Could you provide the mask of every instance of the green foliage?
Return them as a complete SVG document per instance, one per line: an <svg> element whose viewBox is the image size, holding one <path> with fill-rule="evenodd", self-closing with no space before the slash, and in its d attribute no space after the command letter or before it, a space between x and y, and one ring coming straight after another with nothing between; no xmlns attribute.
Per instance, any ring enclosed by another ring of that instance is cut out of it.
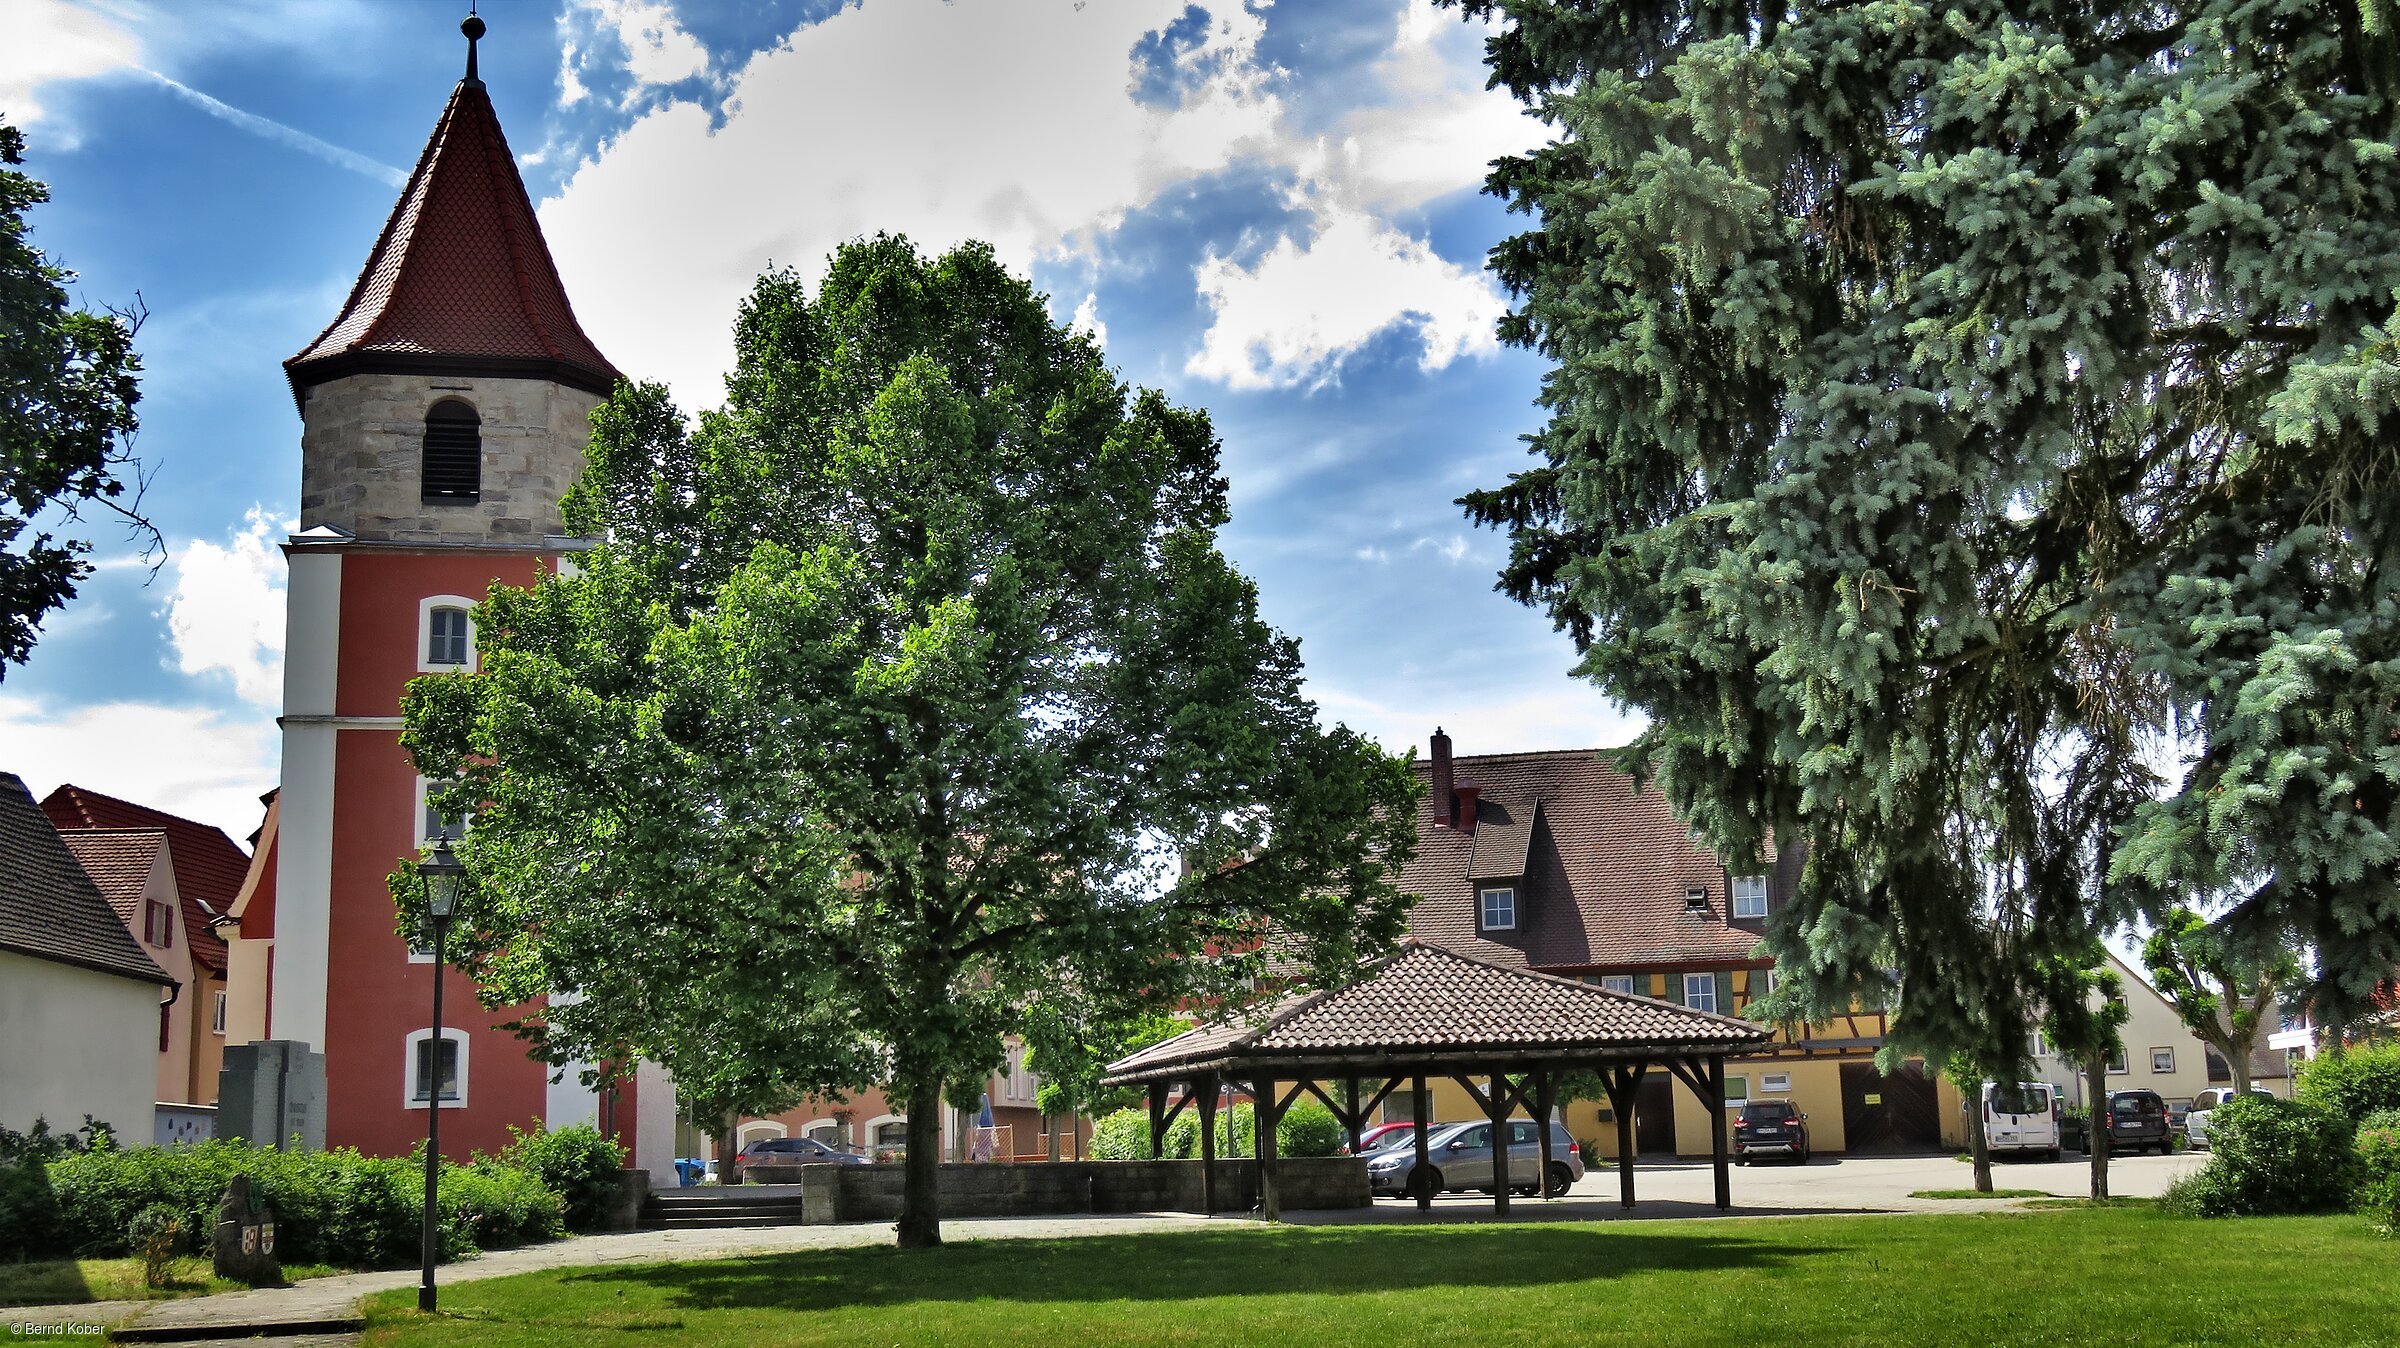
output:
<svg viewBox="0 0 2400 1348"><path fill-rule="evenodd" d="M2277 1215L2339 1211L2350 1203L2353 1161L2351 1121L2337 1114L2305 1103L2239 1095L2212 1111L2209 1130L2210 1157L2201 1170L2172 1186L2161 1202L2173 1209L2204 1217Z"/></svg>
<svg viewBox="0 0 2400 1348"><path fill-rule="evenodd" d="M2357 1188L2354 1196L2357 1207L2388 1235L2400 1235L2400 1109L2375 1110L2359 1122L2355 1138Z"/></svg>
<svg viewBox="0 0 2400 1348"><path fill-rule="evenodd" d="M26 1133L0 1127L0 1261L25 1260L48 1247L49 1236L59 1222L59 1206L49 1178L49 1165L62 1157L90 1150L113 1150L114 1130L86 1115L83 1127L75 1133L52 1133L45 1119L37 1118Z"/></svg>
<svg viewBox="0 0 2400 1348"><path fill-rule="evenodd" d="M277 1151L235 1142L212 1141L195 1146L81 1152L54 1160L47 1169L58 1212L53 1227L25 1235L20 1242L45 1257L122 1255L129 1252L128 1233L134 1217L155 1206L176 1214L187 1232L213 1231L217 1206L234 1174L251 1175L255 1200L274 1215L278 1257L288 1263L320 1263L359 1268L402 1266L419 1257L424 1172L421 1159L365 1157L348 1148L322 1152ZM440 1184L440 1223L447 1258L559 1235L563 1203L532 1174L480 1157L468 1166L444 1164Z"/></svg>
<svg viewBox="0 0 2400 1348"><path fill-rule="evenodd" d="M1291 1157L1324 1157L1336 1155L1347 1142L1347 1132L1333 1113L1321 1104L1309 1100L1294 1104L1277 1122L1276 1143L1279 1155Z"/></svg>
<svg viewBox="0 0 2400 1348"><path fill-rule="evenodd" d="M2297 982L2300 967L2293 953L2279 946L2261 949L2242 945L2186 907L2176 907L2159 918L2144 946L2144 959L2158 990L2175 1009L2185 1026L2227 1060L2237 1089L2249 1089L2252 1058L2266 1028L2263 1017L2279 989Z"/></svg>
<svg viewBox="0 0 2400 1348"><path fill-rule="evenodd" d="M542 1186L560 1198L566 1230L581 1232L600 1230L618 1191L620 1174L626 1162L623 1147L588 1124L553 1130L544 1128L538 1120L530 1134L511 1127L511 1144L497 1157L499 1164L532 1174Z"/></svg>
<svg viewBox="0 0 2400 1348"><path fill-rule="evenodd" d="M1098 1160L1126 1161L1150 1159L1149 1120L1146 1108L1125 1108L1105 1115L1095 1123L1087 1154Z"/></svg>
<svg viewBox="0 0 2400 1348"><path fill-rule="evenodd" d="M91 573L88 540L25 533L37 515L77 522L79 509L97 506L120 518L157 551L159 534L139 513L139 463L131 456L140 361L132 345L141 320L138 312L93 312L70 307L67 289L76 275L53 264L29 240L25 214L48 199L47 186L20 171L24 139L19 129L0 120L0 335L0 525L0 668L26 660L43 617L74 597L78 583ZM137 489L133 498L125 498L128 477Z"/></svg>
<svg viewBox="0 0 2400 1348"><path fill-rule="evenodd" d="M1044 1079L1037 1093L1037 1107L1045 1114L1101 1110L1123 1106L1140 1098L1139 1090L1103 1091L1097 1083L1108 1064L1189 1030L1189 1021L1158 1011L1138 1011L1126 1016L1077 1019L1073 1007L1058 1001L1042 1001L1030 1007L1022 1030L1030 1046L1025 1065Z"/></svg>
<svg viewBox="0 0 2400 1348"><path fill-rule="evenodd" d="M1796 1019L1896 999L1893 1043L1938 1061L1963 1048L1996 1072L2061 958L2180 895L2231 902L2222 927L2238 945L2314 944L2322 1008L2353 1008L2400 960L2389 880L2400 853L2399 488L2390 441L2400 403L2400 158L2392 149L2400 34L2380 6L2269 0L1950 6L1847 0L1808 5L1459 0L1467 13L1501 18L1487 47L1493 77L1550 125L1544 148L1497 161L1488 187L1535 223L1490 261L1517 301L1501 335L1549 359L1530 469L1463 501L1474 518L1513 536L1503 589L1548 611L1581 651L1579 672L1650 723L1627 755L1730 864L1804 845L1805 872L1766 935ZM2177 729L2202 741L2183 779L2157 795L2144 747Z"/></svg>
<svg viewBox="0 0 2400 1348"><path fill-rule="evenodd" d="M900 238L842 246L814 293L790 271L762 276L740 312L726 405L689 427L659 387L623 388L594 414L587 469L564 503L570 529L603 541L528 591L496 589L480 611L481 672L417 679L407 694L405 744L427 775L456 783L438 803L478 812L460 852L477 890L458 954L495 1007L568 987L584 994L523 1027L552 1062L657 1060L698 1097L726 1103L884 1082L912 1119L935 1109L942 1083L978 1079L1001 1063L1004 1036L1038 1026L1109 1027L1196 997L1241 998L1266 967L1260 932L1271 923L1326 978L1397 938L1407 901L1393 881L1413 850L1416 783L1406 757L1315 721L1295 643L1264 624L1255 590L1215 547L1228 507L1208 417L1117 381L1090 340L1051 322L1044 300L976 244L930 260ZM937 1241L930 1164L911 1170L900 1228L904 1245ZM405 923L422 902L404 867L391 884Z"/></svg>
<svg viewBox="0 0 2400 1348"><path fill-rule="evenodd" d="M2304 1063L2295 1083L2295 1098L2359 1122L2377 1111L2400 1109L2400 1040L2332 1049Z"/></svg>
<svg viewBox="0 0 2400 1348"><path fill-rule="evenodd" d="M133 1253L142 1260L145 1288L157 1288L163 1286L167 1267L184 1246L186 1233L181 1215L174 1208L161 1204L153 1204L135 1215L127 1229L127 1242Z"/></svg>

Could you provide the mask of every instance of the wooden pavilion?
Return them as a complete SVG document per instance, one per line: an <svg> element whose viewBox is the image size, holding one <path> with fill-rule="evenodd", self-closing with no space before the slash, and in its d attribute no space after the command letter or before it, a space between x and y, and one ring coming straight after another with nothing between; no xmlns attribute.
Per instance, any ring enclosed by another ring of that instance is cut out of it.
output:
<svg viewBox="0 0 2400 1348"><path fill-rule="evenodd" d="M1201 1026L1109 1065L1104 1085L1148 1087L1153 1158L1162 1155L1167 1127L1185 1107L1198 1106L1205 1210L1213 1211L1216 1175L1215 1117L1220 1090L1228 1080L1248 1086L1254 1101L1262 1217L1278 1220L1275 1125L1304 1091L1322 1101L1347 1129L1354 1152L1369 1115L1405 1082L1420 1121L1429 1113L1428 1079L1449 1077L1480 1105L1501 1140L1510 1114L1521 1105L1546 1124L1554 1110L1560 1076L1585 1069L1601 1074L1615 1115L1622 1204L1635 1204L1633 1113L1636 1092L1651 1067L1663 1067L1689 1088L1711 1112L1716 1205L1732 1205L1724 1092L1725 1058L1763 1049L1772 1031L1748 1021L1484 961L1410 939L1391 955L1361 965L1357 979L1341 989L1291 994L1239 1019ZM1493 1149L1495 1212L1506 1215L1512 1195L1507 1144L1496 1141ZM1417 1206L1430 1209L1428 1128L1415 1128ZM1542 1126L1535 1192L1550 1193L1551 1129Z"/></svg>

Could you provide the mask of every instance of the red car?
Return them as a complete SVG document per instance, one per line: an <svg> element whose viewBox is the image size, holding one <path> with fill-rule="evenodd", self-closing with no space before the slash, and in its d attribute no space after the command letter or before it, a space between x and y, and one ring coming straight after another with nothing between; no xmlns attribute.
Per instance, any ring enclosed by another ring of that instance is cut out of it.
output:
<svg viewBox="0 0 2400 1348"><path fill-rule="evenodd" d="M1361 1132L1361 1143L1355 1154L1363 1155L1391 1147L1410 1143L1416 1125L1411 1122L1397 1122L1377 1125ZM1350 1154L1346 1146L1343 1154Z"/></svg>

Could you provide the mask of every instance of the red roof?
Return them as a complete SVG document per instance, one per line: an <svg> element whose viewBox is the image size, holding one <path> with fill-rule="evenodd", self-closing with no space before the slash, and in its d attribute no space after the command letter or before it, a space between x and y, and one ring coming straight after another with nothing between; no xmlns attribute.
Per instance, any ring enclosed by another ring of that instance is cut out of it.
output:
<svg viewBox="0 0 2400 1348"><path fill-rule="evenodd" d="M345 305L325 331L285 365L296 395L317 383L360 371L456 373L545 378L605 395L621 377L579 327L482 81L471 77L457 85Z"/></svg>
<svg viewBox="0 0 2400 1348"><path fill-rule="evenodd" d="M121 920L131 923L140 915L136 912L165 838L164 830L60 830L61 839Z"/></svg>
<svg viewBox="0 0 2400 1348"><path fill-rule="evenodd" d="M67 783L50 793L41 806L55 828L65 835L96 829L158 830L166 833L194 961L220 973L226 968L226 943L207 923L229 910L249 868L250 857L218 828Z"/></svg>
<svg viewBox="0 0 2400 1348"><path fill-rule="evenodd" d="M1473 831L1437 825L1430 794L1419 804L1417 853L1398 883L1421 898L1410 915L1411 932L1423 940L1502 965L1561 971L1747 963L1761 938L1764 922L1729 920L1726 866L1695 839L1653 783L1638 792L1632 779L1609 762L1609 750L1588 750L1457 756L1452 761L1456 786L1478 788ZM1499 882L1516 889L1516 926L1507 931L1478 931L1477 890ZM1797 877L1798 852L1791 851L1769 863L1771 909L1781 907ZM1689 888L1706 892L1707 908L1694 912L1685 901ZM1415 772L1430 779L1431 763L1419 760Z"/></svg>

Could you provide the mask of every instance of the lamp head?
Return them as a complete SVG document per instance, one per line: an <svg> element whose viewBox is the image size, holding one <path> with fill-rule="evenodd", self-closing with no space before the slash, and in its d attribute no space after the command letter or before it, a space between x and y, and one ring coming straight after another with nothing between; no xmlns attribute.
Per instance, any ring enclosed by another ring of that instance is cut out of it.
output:
<svg viewBox="0 0 2400 1348"><path fill-rule="evenodd" d="M448 836L445 832L437 837L432 855L420 862L417 869L426 886L430 917L444 922L454 916L466 869L450 849Z"/></svg>

